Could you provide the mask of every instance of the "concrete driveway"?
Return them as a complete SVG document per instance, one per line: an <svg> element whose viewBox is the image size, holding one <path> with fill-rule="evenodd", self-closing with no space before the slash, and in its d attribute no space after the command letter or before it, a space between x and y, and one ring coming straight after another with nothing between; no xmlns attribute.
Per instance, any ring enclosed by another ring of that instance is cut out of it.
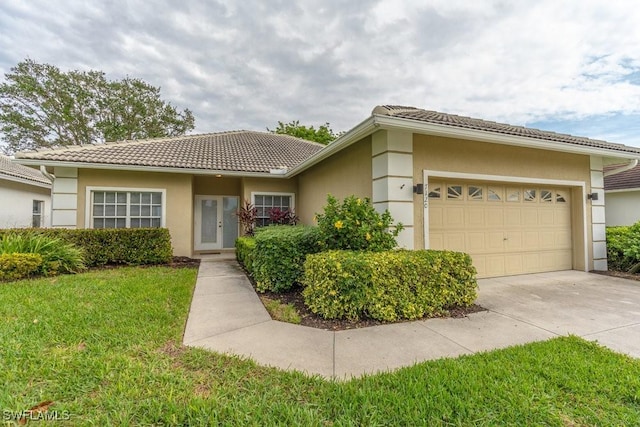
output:
<svg viewBox="0 0 640 427"><path fill-rule="evenodd" d="M183 339L183 344L250 358L261 364L339 379L395 369L422 361L486 351L571 334L594 340L617 351L640 358L640 282L575 271L567 271L479 280L479 304L488 310L459 319L431 319L340 331L329 331L275 321L270 318L245 275L235 260L202 261Z"/></svg>
<svg viewBox="0 0 640 427"><path fill-rule="evenodd" d="M541 331L546 331L555 335L575 334L589 340L593 340L614 350L636 357L640 357L640 282L596 274L573 271L556 272L478 280L480 288L478 303L490 311L530 325Z"/></svg>

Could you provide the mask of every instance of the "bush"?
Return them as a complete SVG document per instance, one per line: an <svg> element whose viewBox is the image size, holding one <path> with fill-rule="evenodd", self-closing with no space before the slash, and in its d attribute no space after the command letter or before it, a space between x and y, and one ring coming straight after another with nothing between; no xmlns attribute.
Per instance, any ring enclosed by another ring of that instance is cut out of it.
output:
<svg viewBox="0 0 640 427"><path fill-rule="evenodd" d="M21 234L28 233L33 233L49 237L58 238L64 242L73 244L84 251L85 265L89 267L110 264L125 264L130 265L153 264L161 264L170 262L172 258L172 250L169 231L163 228L141 228L137 229L24 229L2 230L0 234L13 233Z"/></svg>
<svg viewBox="0 0 640 427"><path fill-rule="evenodd" d="M631 226L608 227L606 231L606 236L608 265L610 270L637 272L640 270L640 221Z"/></svg>
<svg viewBox="0 0 640 427"><path fill-rule="evenodd" d="M27 230L23 233L11 232L5 234L0 241L0 254L37 254L41 257L40 274L74 273L84 268L84 262L83 251L76 247L72 244L64 241L60 238L44 235L31 230Z"/></svg>
<svg viewBox="0 0 640 427"><path fill-rule="evenodd" d="M255 238L251 237L239 237L236 241L235 248L236 246L236 257L238 261L242 264L249 274L253 274L253 259L255 252L256 243Z"/></svg>
<svg viewBox="0 0 640 427"><path fill-rule="evenodd" d="M477 296L476 272L467 254L457 252L425 250L413 251L400 250L380 252L330 251L308 256L304 266L304 303L314 312L328 319L353 319L370 318L383 321L395 321L399 319L414 319L441 313L452 307L472 305Z"/></svg>
<svg viewBox="0 0 640 427"><path fill-rule="evenodd" d="M4 281L19 280L39 273L43 264L43 260L41 255L33 253L2 253L0 256L0 281Z"/></svg>
<svg viewBox="0 0 640 427"><path fill-rule="evenodd" d="M324 208L324 213L316 215L318 226L321 232L324 249L364 250L373 251L381 251L393 249L397 244L395 239L403 227L400 223L393 226L393 220L388 210L381 214L376 211L368 198L357 198L353 196L346 197L340 205L336 198L330 195L327 198L327 204Z"/></svg>
<svg viewBox="0 0 640 427"><path fill-rule="evenodd" d="M255 248L251 267L258 291L270 290L276 292L286 291L301 280L305 258L309 254L318 252L320 248L319 243L320 237L318 228L307 226L270 226L258 229L255 239Z"/></svg>

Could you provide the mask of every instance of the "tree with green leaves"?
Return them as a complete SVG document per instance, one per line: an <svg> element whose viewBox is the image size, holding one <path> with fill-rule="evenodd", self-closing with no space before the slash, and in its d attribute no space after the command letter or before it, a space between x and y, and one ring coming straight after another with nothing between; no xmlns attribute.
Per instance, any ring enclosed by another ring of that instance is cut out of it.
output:
<svg viewBox="0 0 640 427"><path fill-rule="evenodd" d="M7 155L20 150L101 143L112 141L183 135L194 128L194 117L190 110L179 111L169 103L160 99L160 89L139 79L127 77L121 80L108 80L102 71L62 71L56 66L43 64L27 59L11 69L5 76L5 81L0 84L0 132L5 142L3 150Z"/></svg>
<svg viewBox="0 0 640 427"><path fill-rule="evenodd" d="M328 144L343 134L341 133L336 133L330 128L330 124L328 122L323 125L320 125L317 129L311 126L300 125L299 121L295 120L288 123L278 122L278 126L273 130L267 128L268 131L278 134L285 134L299 138L317 142L325 145Z"/></svg>

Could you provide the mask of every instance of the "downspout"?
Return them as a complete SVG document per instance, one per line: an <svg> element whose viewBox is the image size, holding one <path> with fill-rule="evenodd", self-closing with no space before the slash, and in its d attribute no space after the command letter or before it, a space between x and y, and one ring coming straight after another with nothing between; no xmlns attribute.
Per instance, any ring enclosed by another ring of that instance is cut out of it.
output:
<svg viewBox="0 0 640 427"><path fill-rule="evenodd" d="M46 177L53 183L54 179L55 179L55 175L48 173L45 166L44 165L40 165L40 172Z"/></svg>
<svg viewBox="0 0 640 427"><path fill-rule="evenodd" d="M638 159L632 159L628 164L621 167L604 172L604 177L605 177L625 172L634 168L638 165Z"/></svg>

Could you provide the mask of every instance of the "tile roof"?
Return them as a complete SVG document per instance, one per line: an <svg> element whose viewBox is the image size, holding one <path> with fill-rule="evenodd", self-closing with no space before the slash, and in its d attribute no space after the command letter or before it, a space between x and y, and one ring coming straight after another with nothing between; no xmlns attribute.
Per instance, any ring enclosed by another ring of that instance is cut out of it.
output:
<svg viewBox="0 0 640 427"><path fill-rule="evenodd" d="M640 165L627 171L604 177L604 182L605 190L616 190L625 189L640 188ZM605 167L605 171L618 168L625 165L614 165Z"/></svg>
<svg viewBox="0 0 640 427"><path fill-rule="evenodd" d="M640 154L639 148L598 140L524 127L505 124L462 116L421 109L407 106L388 105L374 107L372 114L382 115L454 127L502 134L564 143L588 147L601 148L635 154Z"/></svg>
<svg viewBox="0 0 640 427"><path fill-rule="evenodd" d="M4 177L18 178L23 181L30 181L35 183L51 185L51 181L42 174L39 170L35 169L15 163L8 157L0 155L0 180Z"/></svg>
<svg viewBox="0 0 640 427"><path fill-rule="evenodd" d="M47 150L16 153L18 159L34 159L50 161L135 166L160 167L220 171L267 173L272 169L283 167L291 169L324 147L320 144L285 135L252 131L234 131L228 132L120 142L95 145L78 146Z"/></svg>

